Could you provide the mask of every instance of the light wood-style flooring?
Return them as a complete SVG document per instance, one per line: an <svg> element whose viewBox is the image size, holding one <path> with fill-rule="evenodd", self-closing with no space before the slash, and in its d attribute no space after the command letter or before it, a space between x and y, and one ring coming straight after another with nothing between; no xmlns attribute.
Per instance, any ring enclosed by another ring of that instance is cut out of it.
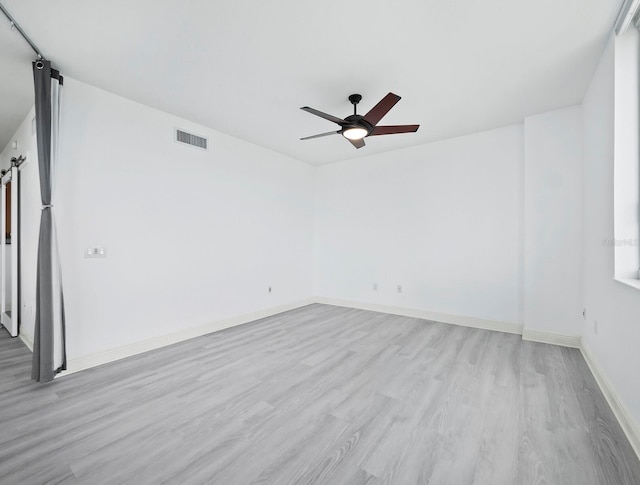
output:
<svg viewBox="0 0 640 485"><path fill-rule="evenodd" d="M378 313L316 304L71 375L41 386L30 381L30 354L18 339L10 339L3 329L0 338L0 483L21 485L50 483L113 484L358 484L509 485L548 484L603 485L640 484L640 465L578 350L522 341L519 336Z"/></svg>

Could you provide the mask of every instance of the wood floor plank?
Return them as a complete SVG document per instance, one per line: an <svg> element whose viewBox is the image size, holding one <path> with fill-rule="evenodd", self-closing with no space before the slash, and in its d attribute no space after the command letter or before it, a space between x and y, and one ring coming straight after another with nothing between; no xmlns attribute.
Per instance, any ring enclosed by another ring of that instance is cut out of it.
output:
<svg viewBox="0 0 640 485"><path fill-rule="evenodd" d="M522 341L519 336L360 310L315 304L71 375L42 386L29 381L31 356L22 343L0 330L0 484L78 483L103 484L211 483L238 484L445 484L511 485L516 484L637 485L640 481L640 464L578 350Z"/></svg>

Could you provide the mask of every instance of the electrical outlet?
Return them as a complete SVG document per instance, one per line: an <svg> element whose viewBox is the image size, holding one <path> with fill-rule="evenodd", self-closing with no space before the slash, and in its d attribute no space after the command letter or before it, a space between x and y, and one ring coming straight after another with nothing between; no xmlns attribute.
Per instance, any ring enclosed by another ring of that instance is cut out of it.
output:
<svg viewBox="0 0 640 485"><path fill-rule="evenodd" d="M582 315L583 319L586 319L586 309L583 309Z"/></svg>
<svg viewBox="0 0 640 485"><path fill-rule="evenodd" d="M378 285L377 283L373 283L373 290L376 291L378 290Z"/></svg>
<svg viewBox="0 0 640 485"><path fill-rule="evenodd" d="M107 252L105 247L89 247L87 249L86 247L84 254L86 259L87 258L106 258L107 256Z"/></svg>
<svg viewBox="0 0 640 485"><path fill-rule="evenodd" d="M397 288L397 293L402 293L402 285L398 285Z"/></svg>

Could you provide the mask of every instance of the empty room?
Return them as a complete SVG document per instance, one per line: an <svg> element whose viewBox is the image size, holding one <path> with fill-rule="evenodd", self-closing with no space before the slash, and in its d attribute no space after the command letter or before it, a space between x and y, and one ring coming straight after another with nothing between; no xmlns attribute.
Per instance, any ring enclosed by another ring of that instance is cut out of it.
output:
<svg viewBox="0 0 640 485"><path fill-rule="evenodd" d="M640 471L640 0L414 0L350 2L155 0L0 0L0 385L0 485L91 484L639 485Z"/></svg>

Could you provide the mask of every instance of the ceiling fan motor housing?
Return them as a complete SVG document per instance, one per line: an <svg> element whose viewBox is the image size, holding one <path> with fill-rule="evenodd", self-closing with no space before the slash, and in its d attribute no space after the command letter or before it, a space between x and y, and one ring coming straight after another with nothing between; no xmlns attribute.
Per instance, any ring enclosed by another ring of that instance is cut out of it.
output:
<svg viewBox="0 0 640 485"><path fill-rule="evenodd" d="M367 136L371 134L374 130L374 126L370 123L364 119L363 115L359 115L350 115L344 119L345 123L343 126L343 131L350 128L364 128L367 132Z"/></svg>

